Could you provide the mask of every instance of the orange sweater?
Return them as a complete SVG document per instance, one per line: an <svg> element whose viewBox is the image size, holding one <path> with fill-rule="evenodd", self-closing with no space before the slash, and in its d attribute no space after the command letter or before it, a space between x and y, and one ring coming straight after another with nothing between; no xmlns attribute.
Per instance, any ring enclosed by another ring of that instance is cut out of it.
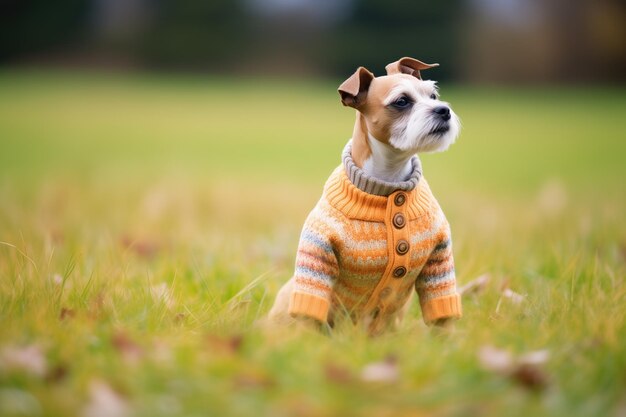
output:
<svg viewBox="0 0 626 417"><path fill-rule="evenodd" d="M462 313L460 297L457 293L449 225L442 211L421 174L419 159L413 158L413 173L408 181L400 183L387 183L368 176L353 164L350 141L343 152L343 165L335 169L325 185L322 197L308 217L304 225L298 249L294 279L295 287L290 301L289 312L292 316L306 316L332 324L343 315L348 315L354 322L365 321L371 333L376 333L393 325L398 314L409 299L414 288L418 294L424 321L430 323L440 318L461 317Z"/></svg>

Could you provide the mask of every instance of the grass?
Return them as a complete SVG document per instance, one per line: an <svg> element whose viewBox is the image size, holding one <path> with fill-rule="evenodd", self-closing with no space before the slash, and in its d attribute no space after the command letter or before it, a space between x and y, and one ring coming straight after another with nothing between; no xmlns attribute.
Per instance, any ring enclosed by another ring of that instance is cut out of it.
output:
<svg viewBox="0 0 626 417"><path fill-rule="evenodd" d="M453 103L465 126L458 142L448 153L422 156L425 173L452 225L458 281L461 285L487 272L492 280L484 294L464 299L465 316L450 337L434 337L422 323L417 305L398 332L370 340L357 328L338 328L330 337L294 328L274 335L261 331L253 323L268 310L280 285L290 277L300 228L351 132L354 114L338 104L335 83L190 77L3 71L0 78L0 415L93 416L294 415L307 416L624 415L626 404L626 253L625 132L626 91L618 89L483 89L442 85L443 97ZM551 356L539 372L546 386L531 389L514 378L485 370L476 356L488 344L517 355L545 348ZM367 383L359 377L364 367L392 356L398 365L399 377L390 383ZM527 297L518 305L501 296L500 287L504 284Z"/></svg>

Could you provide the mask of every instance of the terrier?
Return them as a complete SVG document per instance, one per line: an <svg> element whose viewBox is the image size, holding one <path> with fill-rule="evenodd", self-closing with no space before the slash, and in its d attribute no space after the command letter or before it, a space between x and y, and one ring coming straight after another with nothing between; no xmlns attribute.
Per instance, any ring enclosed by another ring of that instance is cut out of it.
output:
<svg viewBox="0 0 626 417"><path fill-rule="evenodd" d="M334 326L343 316L363 325L370 334L375 335L397 326L405 314L415 291L418 295L424 323L447 327L452 319L462 317L461 299L457 292L449 224L422 174L421 162L415 153L444 151L455 141L460 129L459 119L448 104L440 100L435 81L421 80L420 71L438 66L406 57L386 66L387 75L376 77L362 66L338 88L342 104L356 109L356 120L352 137L343 150L342 163L327 180L322 197L306 219L301 235L296 259L295 274L280 290L268 318L274 322L288 322L300 319Z"/></svg>

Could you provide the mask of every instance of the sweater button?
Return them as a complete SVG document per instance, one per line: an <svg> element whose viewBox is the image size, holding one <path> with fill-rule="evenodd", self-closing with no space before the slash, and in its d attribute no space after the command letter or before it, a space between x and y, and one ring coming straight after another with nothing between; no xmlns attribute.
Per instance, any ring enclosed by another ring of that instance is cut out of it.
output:
<svg viewBox="0 0 626 417"><path fill-rule="evenodd" d="M405 275L407 271L405 267L401 266L397 267L396 267L393 272L393 276L396 278L401 278Z"/></svg>
<svg viewBox="0 0 626 417"><path fill-rule="evenodd" d="M392 221L394 226L398 229L402 229L406 224L406 221L404 216L402 213L399 213L395 214Z"/></svg>
<svg viewBox="0 0 626 417"><path fill-rule="evenodd" d="M406 199L406 195L403 193L399 193L395 196L394 201L395 205L399 207L400 206L401 206L405 203Z"/></svg>
<svg viewBox="0 0 626 417"><path fill-rule="evenodd" d="M402 255L406 254L409 250L410 246L408 242L405 240L399 240L397 246L396 245L396 250L397 254Z"/></svg>

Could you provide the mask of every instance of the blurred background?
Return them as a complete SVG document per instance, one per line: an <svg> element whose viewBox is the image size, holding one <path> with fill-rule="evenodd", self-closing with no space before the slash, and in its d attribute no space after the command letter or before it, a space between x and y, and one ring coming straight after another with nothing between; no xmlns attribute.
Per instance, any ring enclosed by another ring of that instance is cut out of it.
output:
<svg viewBox="0 0 626 417"><path fill-rule="evenodd" d="M617 83L626 80L626 13L624 3L618 0L451 0L447 2L383 0L63 0L53 2L42 0L3 0L0 4L0 62L4 65L51 65L68 67L185 71L251 75L344 77L360 64L379 71L388 63L402 56L413 56L428 62L440 62L437 79L471 83Z"/></svg>
<svg viewBox="0 0 626 417"><path fill-rule="evenodd" d="M626 297L626 2L617 0L0 0L0 416L79 415L91 417L222 415L370 416L477 415L624 416ZM336 88L361 64L381 76L385 65L405 55L442 65L421 74L439 82L442 100L449 101L463 123L460 138L446 153L420 155L426 176L452 227L458 285L491 276L483 296L468 295L457 339L429 338L416 303L400 331L372 341L354 329L323 339L295 334L288 340L261 335L253 323L269 309L280 286L291 276L302 223L317 200L353 129L355 110L341 106ZM543 348L551 354L547 367L502 378L483 369L475 356L486 343L520 354ZM350 379L370 363L386 359L398 382L367 387ZM516 302L507 299L505 290L514 291Z"/></svg>
<svg viewBox="0 0 626 417"><path fill-rule="evenodd" d="M583 201L594 214L604 205L618 212L625 197L624 142L626 98L626 6L619 0L450 0L445 2L380 0L0 0L0 202L0 221L17 235L25 223L48 238L66 228L110 234L114 241L127 241L129 235L178 242L206 241L212 233L222 243L228 235L243 252L249 249L240 238L241 228L264 239L270 233L284 252L286 271L290 271L293 245L301 224L331 170L339 164L339 154L352 130L355 110L342 107L335 88L361 64L382 75L385 65L405 55L442 65L422 74L439 82L443 99L450 102L464 124L458 142L443 155L422 155L426 175L452 221L460 217L459 242L483 225L497 229L496 215L507 221L506 210L498 212L498 205L530 201L555 218ZM105 216L96 202L114 202ZM467 202L473 200L473 218L468 221Z"/></svg>
<svg viewBox="0 0 626 417"><path fill-rule="evenodd" d="M421 156L433 189L451 217L464 218L468 200L475 200L474 223L494 225L497 204L533 200L541 210L554 211L554 217L582 200L595 210L604 203L617 211L624 194L626 43L626 5L619 0L451 0L447 2L380 0L0 0L0 187L6 225L14 224L40 202L45 220L31 225L36 233L42 227L52 236L62 228L56 217L80 213L85 231L99 222L117 240L127 234L191 242L191 235L205 239L187 211L193 210L199 223L211 218L211 230L222 240L229 227L258 226L259 237L268 231L293 240L330 171L339 163L339 154L353 128L354 110L342 107L335 88L361 64L380 76L386 64L406 55L442 65L423 74L439 82L443 99L450 102L464 124L460 139L446 154ZM80 206L106 197L120 209L99 217ZM177 227L158 228L171 221ZM288 269L292 250L286 252ZM198 208L203 197L208 207Z"/></svg>

